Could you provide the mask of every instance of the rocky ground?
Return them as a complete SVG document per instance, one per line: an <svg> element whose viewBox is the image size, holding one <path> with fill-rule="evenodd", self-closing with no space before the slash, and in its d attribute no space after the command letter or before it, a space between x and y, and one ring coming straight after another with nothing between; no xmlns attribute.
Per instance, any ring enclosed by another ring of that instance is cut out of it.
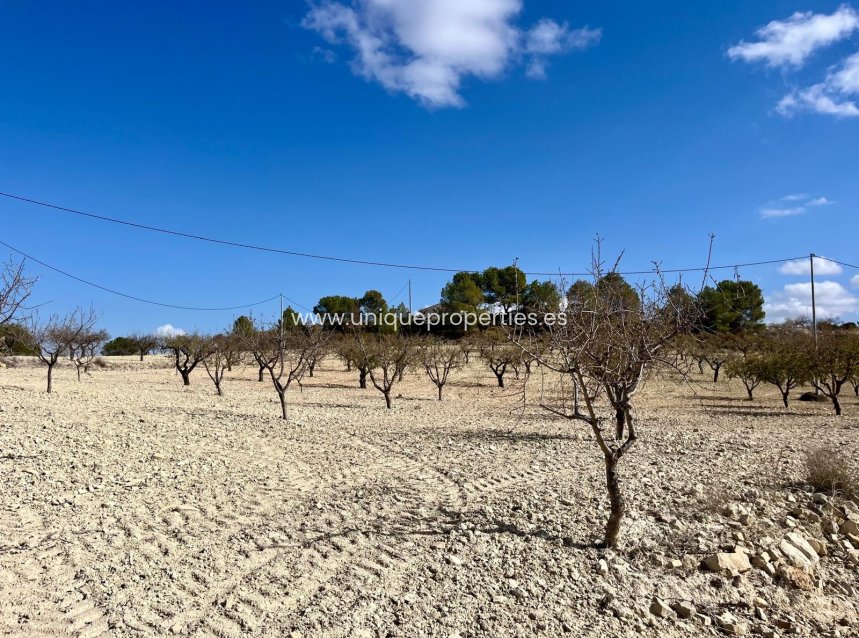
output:
<svg viewBox="0 0 859 638"><path fill-rule="evenodd" d="M859 456L859 400L846 398L844 417L833 417L827 404L799 404L785 410L771 391L759 391L755 402L745 401L742 387L697 377L691 386L667 378L651 382L640 401L640 439L620 468L630 510L618 552L597 548L607 511L601 457L588 430L541 411L530 395L523 411L516 382L501 392L477 365L453 378L441 403L427 378L412 372L397 389L393 410L385 411L381 393L356 388L357 376L329 360L301 390L290 389L292 422L279 420L275 391L250 369L233 372L219 398L201 368L186 389L161 356L143 362L115 358L78 384L70 367L57 371L54 394L43 393L44 371L21 359L0 370L0 634L14 636L357 636L704 636L729 634L859 636L859 509L856 502L812 491L805 483L804 453L825 443Z"/></svg>

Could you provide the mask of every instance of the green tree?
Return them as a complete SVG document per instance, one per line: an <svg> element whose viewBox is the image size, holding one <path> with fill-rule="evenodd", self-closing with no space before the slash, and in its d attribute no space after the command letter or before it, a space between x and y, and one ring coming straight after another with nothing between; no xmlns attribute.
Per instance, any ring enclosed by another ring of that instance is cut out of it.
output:
<svg viewBox="0 0 859 638"><path fill-rule="evenodd" d="M507 310L513 307L524 292L526 285L526 278L524 273L513 265L501 268L493 267L486 268L476 280L483 293L484 302L491 304L497 303Z"/></svg>
<svg viewBox="0 0 859 638"><path fill-rule="evenodd" d="M484 300L483 293L478 283L478 278L473 273L465 272L460 272L455 274L450 282L443 287L441 294L441 302L449 310L453 310L476 311Z"/></svg>
<svg viewBox="0 0 859 638"><path fill-rule="evenodd" d="M570 309L578 309L587 306L590 302L594 293L594 289L592 284L585 280L578 280L571 284L566 294Z"/></svg>
<svg viewBox="0 0 859 638"><path fill-rule="evenodd" d="M233 334L239 335L243 337L250 337L255 331L255 326L252 318L242 315L237 318L233 323L232 330Z"/></svg>
<svg viewBox="0 0 859 638"><path fill-rule="evenodd" d="M116 337L105 344L102 349L102 354L109 356L130 356L138 353L137 343L133 339L126 337Z"/></svg>
<svg viewBox="0 0 859 638"><path fill-rule="evenodd" d="M556 285L550 281L541 281L535 280L527 285L522 296L522 301L525 312L558 312L560 303L560 294Z"/></svg>
<svg viewBox="0 0 859 638"><path fill-rule="evenodd" d="M760 287L749 281L722 280L715 287L705 287L699 295L702 315L702 326L705 330L724 333L729 332L734 333L762 328L765 315L763 308L764 300Z"/></svg>
<svg viewBox="0 0 859 638"><path fill-rule="evenodd" d="M367 290L359 300L359 306L360 312L366 314L379 315L387 311L388 305L381 292L374 290Z"/></svg>
<svg viewBox="0 0 859 638"><path fill-rule="evenodd" d="M619 274L615 272L609 272L598 279L595 288L596 293L599 294L601 299L608 301L611 308L622 310L638 310L641 305L640 297L637 291Z"/></svg>
<svg viewBox="0 0 859 638"><path fill-rule="evenodd" d="M285 331L292 330L302 325L301 316L290 306L287 307L283 312L282 319Z"/></svg>
<svg viewBox="0 0 859 638"><path fill-rule="evenodd" d="M342 331L346 325L355 321L360 313L360 301L356 298L340 295L333 295L320 298L318 304L313 308L313 312L321 317L325 327L335 329Z"/></svg>

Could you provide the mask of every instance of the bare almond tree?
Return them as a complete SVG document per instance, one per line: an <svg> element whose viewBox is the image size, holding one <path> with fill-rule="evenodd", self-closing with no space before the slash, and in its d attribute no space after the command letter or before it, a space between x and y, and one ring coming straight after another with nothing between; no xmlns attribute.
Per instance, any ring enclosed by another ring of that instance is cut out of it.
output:
<svg viewBox="0 0 859 638"><path fill-rule="evenodd" d="M36 355L47 367L47 392L52 393L52 381L54 367L61 356L68 355L74 345L82 335L92 330L96 321L96 316L92 308L88 311L79 308L62 317L52 314L43 323L37 317L31 318L28 328L28 337L31 341L30 345Z"/></svg>
<svg viewBox="0 0 859 638"><path fill-rule="evenodd" d="M363 334L356 331L355 338L362 356L362 362L367 364L371 381L374 387L382 393L385 399L387 410L392 408L392 390L394 386L402 377L403 371L412 359L415 347L412 339L398 334Z"/></svg>
<svg viewBox="0 0 859 638"><path fill-rule="evenodd" d="M214 384L218 396L223 396L222 384L225 374L230 369L231 363L231 358L239 349L236 344L238 337L233 334L219 334L208 338L207 355L202 361L204 367L208 375Z"/></svg>
<svg viewBox="0 0 859 638"><path fill-rule="evenodd" d="M684 311L671 306L665 285L659 279L633 294L616 272L617 264L608 272L604 271L597 250L593 260L593 281L584 293L579 289L577 298L548 329L549 343L538 359L545 371L552 371L557 377L553 393L541 392L541 405L550 412L571 420L582 421L588 425L603 456L610 510L604 536L604 546L616 548L626 507L621 489L618 469L620 461L636 442L638 435L632 407L634 397L670 342L688 323ZM603 425L605 407L614 415L614 436L609 435ZM527 349L527 341L519 341Z"/></svg>
<svg viewBox="0 0 859 638"><path fill-rule="evenodd" d="M282 418L288 421L288 410L286 398L287 390L293 382L300 384L307 371L310 360L318 350L326 345L332 334L319 326L299 324L284 330L278 324L268 329L260 329L248 337L248 347L256 360L268 372L280 402Z"/></svg>
<svg viewBox="0 0 859 638"><path fill-rule="evenodd" d="M109 338L108 333L104 330L100 330L88 329L79 334L76 340L69 346L72 353L72 362L76 368L77 380L81 381L81 372L89 374L89 368L92 362L98 355L102 348Z"/></svg>
<svg viewBox="0 0 859 638"><path fill-rule="evenodd" d="M184 386L190 386L190 373L210 355L212 345L207 337L194 333L169 336L163 339L161 347L169 352L168 356L173 358L175 367L181 376Z"/></svg>
<svg viewBox="0 0 859 638"><path fill-rule="evenodd" d="M504 377L508 369L514 369L522 357L522 350L511 344L506 334L499 329L490 329L481 335L478 344L480 356L486 363L495 376L499 388L504 388Z"/></svg>
<svg viewBox="0 0 859 638"><path fill-rule="evenodd" d="M139 360L144 361L144 356L157 349L160 344L160 340L158 336L153 334L135 333L128 337L128 339L139 354Z"/></svg>
<svg viewBox="0 0 859 638"><path fill-rule="evenodd" d="M25 269L25 261L16 262L11 258L0 267L0 326L10 323L19 311L23 309L25 303L31 294L36 278L26 276Z"/></svg>
<svg viewBox="0 0 859 638"><path fill-rule="evenodd" d="M452 371L458 368L463 364L464 354L457 344L450 344L431 336L420 340L418 355L423 368L437 389L439 402L442 400L443 387L445 386Z"/></svg>

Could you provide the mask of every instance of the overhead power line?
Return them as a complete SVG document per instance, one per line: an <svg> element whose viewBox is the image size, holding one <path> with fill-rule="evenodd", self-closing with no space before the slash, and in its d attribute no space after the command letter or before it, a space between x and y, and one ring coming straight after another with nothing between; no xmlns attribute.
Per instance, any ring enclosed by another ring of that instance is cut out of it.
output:
<svg viewBox="0 0 859 638"><path fill-rule="evenodd" d="M225 307L211 308L184 306L160 302L147 299L121 292L87 280L67 272L38 259L24 252L5 242L0 239L0 244L11 250L32 261L59 274L100 290L122 297L143 303L163 307L175 309L197 311L220 311L244 309L249 308L267 303L279 298L279 294L268 299L249 304Z"/></svg>
<svg viewBox="0 0 859 638"><path fill-rule="evenodd" d="M75 209L0 191L0 196L66 213L143 230L216 244L264 252L343 263L412 270L443 272L468 272L475 273L480 271L471 269L395 263L365 260L295 251L221 239L138 223ZM798 257L725 265L667 269L657 268L635 271L624 271L616 273L622 275L639 275L663 273L701 272L715 270L732 269L780 263L804 258L808 255ZM562 276L567 277L583 277L592 276L592 272L524 272L524 275L552 277Z"/></svg>
<svg viewBox="0 0 859 638"><path fill-rule="evenodd" d="M859 266L829 258L818 255L814 255L814 259L819 259L827 261L841 265L847 267L855 269L859 269Z"/></svg>

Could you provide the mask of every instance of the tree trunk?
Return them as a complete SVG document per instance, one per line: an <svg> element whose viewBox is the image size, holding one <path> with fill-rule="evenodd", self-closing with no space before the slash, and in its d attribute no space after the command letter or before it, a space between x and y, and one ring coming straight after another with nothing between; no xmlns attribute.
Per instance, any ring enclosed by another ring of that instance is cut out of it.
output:
<svg viewBox="0 0 859 638"><path fill-rule="evenodd" d="M47 393L52 393L52 378L53 364L48 364L47 379Z"/></svg>
<svg viewBox="0 0 859 638"><path fill-rule="evenodd" d="M716 383L718 382L719 374L721 366L722 365L718 365L713 368L714 372L714 375L713 382Z"/></svg>
<svg viewBox="0 0 859 638"><path fill-rule="evenodd" d="M842 412L841 405L837 395L834 395L831 397L836 416L841 416Z"/></svg>
<svg viewBox="0 0 859 638"><path fill-rule="evenodd" d="M264 378L265 365L264 367L264 365L260 363L259 365L258 378L258 382L263 382Z"/></svg>
<svg viewBox="0 0 859 638"><path fill-rule="evenodd" d="M622 440L624 433L626 422L626 412L621 406L616 409L616 440Z"/></svg>
<svg viewBox="0 0 859 638"><path fill-rule="evenodd" d="M81 380L81 366L76 366L77 381L80 382Z"/></svg>
<svg viewBox="0 0 859 638"><path fill-rule="evenodd" d="M367 379L366 381L367 373L367 369L359 369L359 386L362 390L367 388Z"/></svg>
<svg viewBox="0 0 859 638"><path fill-rule="evenodd" d="M216 382L215 381L215 385L218 397L223 395L220 381Z"/></svg>
<svg viewBox="0 0 859 638"><path fill-rule="evenodd" d="M442 393L443 385L439 385L437 386L438 394L438 400L441 401L442 399Z"/></svg>
<svg viewBox="0 0 859 638"><path fill-rule="evenodd" d="M313 364L308 365L308 375L311 379L312 378L314 377L314 373L315 363Z"/></svg>
<svg viewBox="0 0 859 638"><path fill-rule="evenodd" d="M503 376L504 378L504 373L503 371L501 372L494 372L495 375L497 379L499 389L500 388L504 388L504 383Z"/></svg>
<svg viewBox="0 0 859 638"><path fill-rule="evenodd" d="M748 386L745 388L747 389L748 399L749 401L753 401L753 390L755 389Z"/></svg>
<svg viewBox="0 0 859 638"><path fill-rule="evenodd" d="M141 350L139 356L139 361L144 361L144 354L145 354L143 350Z"/></svg>
<svg viewBox="0 0 859 638"><path fill-rule="evenodd" d="M789 408L789 391L786 391L781 393L783 402L785 408Z"/></svg>
<svg viewBox="0 0 859 638"><path fill-rule="evenodd" d="M288 420L287 404L286 402L285 391L283 392L278 392L278 394L282 411L282 420Z"/></svg>
<svg viewBox="0 0 859 638"><path fill-rule="evenodd" d="M180 369L179 369L183 382L184 387L185 386L190 386L190 372L186 370Z"/></svg>
<svg viewBox="0 0 859 638"><path fill-rule="evenodd" d="M625 504L621 491L617 471L617 460L612 456L605 456L606 476L606 483L610 501L610 515L606 527L604 545L609 548L616 548L621 524L625 511Z"/></svg>
<svg viewBox="0 0 859 638"><path fill-rule="evenodd" d="M386 406L387 410L392 408L392 402L390 394L390 391L387 391L383 393L385 398Z"/></svg>

